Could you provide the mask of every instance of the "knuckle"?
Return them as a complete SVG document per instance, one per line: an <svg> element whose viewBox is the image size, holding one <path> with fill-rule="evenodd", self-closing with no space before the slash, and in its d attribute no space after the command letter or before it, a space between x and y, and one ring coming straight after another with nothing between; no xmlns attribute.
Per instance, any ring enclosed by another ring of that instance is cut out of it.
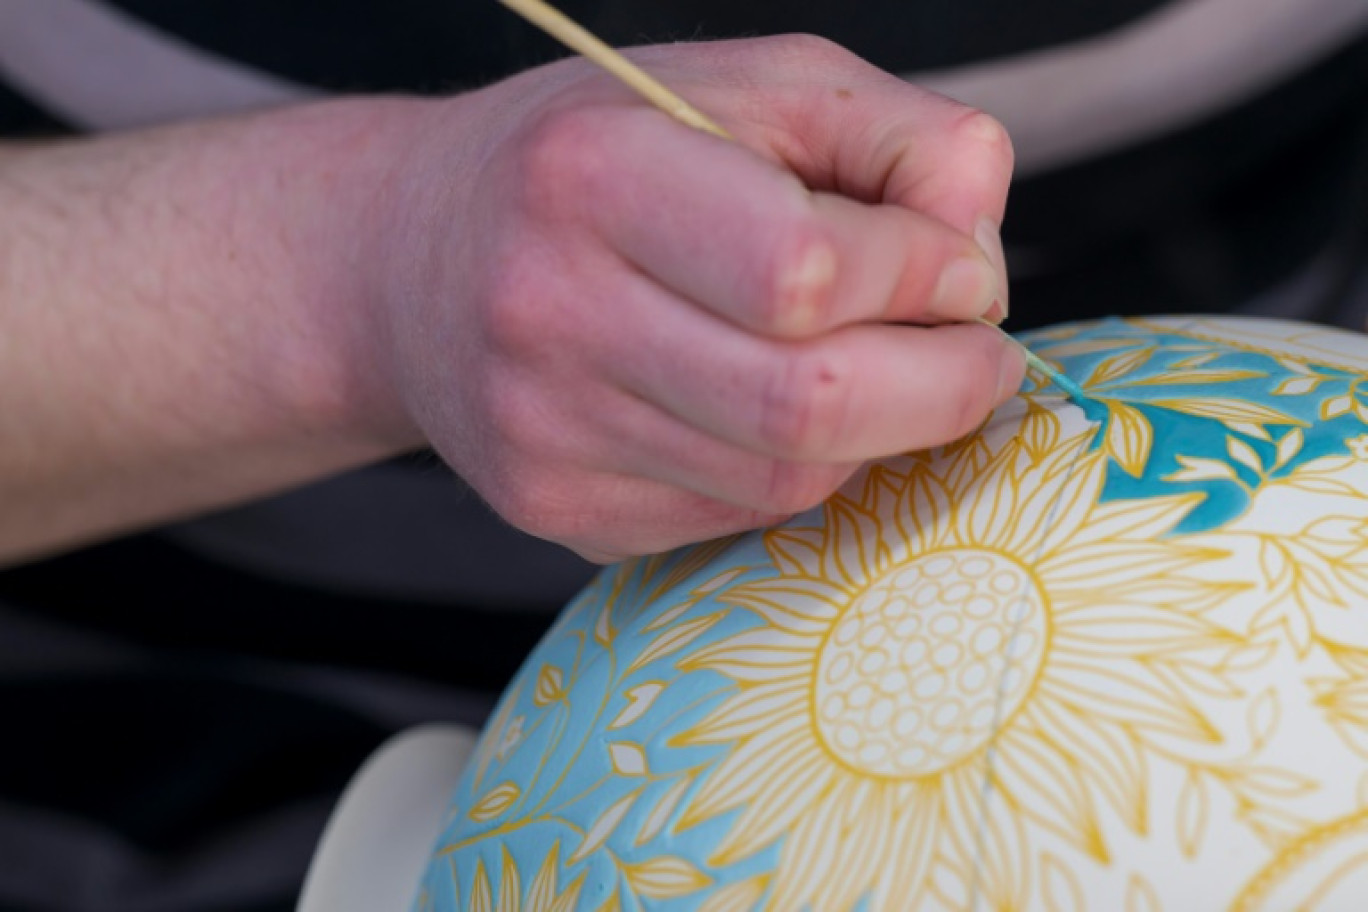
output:
<svg viewBox="0 0 1368 912"><path fill-rule="evenodd" d="M591 111L582 107L562 107L543 112L532 120L520 144L519 160L523 197L538 207L564 211L591 197L594 185L602 180L609 170L604 113Z"/></svg>
<svg viewBox="0 0 1368 912"><path fill-rule="evenodd" d="M843 431L850 408L852 373L847 364L829 354L799 351L786 355L778 368L772 371L762 390L759 408L759 436L762 444L775 453L792 458L818 459L825 454Z"/></svg>
<svg viewBox="0 0 1368 912"><path fill-rule="evenodd" d="M833 290L836 267L834 246L815 214L809 210L781 229L774 243L774 253L767 259L761 297L754 317L761 331L780 337L790 337L810 334L827 323L833 304Z"/></svg>

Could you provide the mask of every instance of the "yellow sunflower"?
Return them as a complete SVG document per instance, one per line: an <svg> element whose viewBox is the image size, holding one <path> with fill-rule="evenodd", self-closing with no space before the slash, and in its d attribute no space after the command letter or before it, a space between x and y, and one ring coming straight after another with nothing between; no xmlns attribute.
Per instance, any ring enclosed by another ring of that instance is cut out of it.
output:
<svg viewBox="0 0 1368 912"><path fill-rule="evenodd" d="M739 810L709 861L722 867L781 841L768 909L847 910L867 895L871 909L914 908L927 896L953 907L967 907L971 896L995 909L1023 908L1040 877L1039 864L1058 865L1061 844L1081 863L1105 864L1109 857L1101 823L1102 802L1134 833L1146 830L1146 743L1209 745L1220 737L1174 677L1186 654L1230 647L1231 635L1199 615L1227 593L1187 571L1222 554L1164 537L1201 498L1191 493L1101 504L1107 455L1092 446L1092 427L1061 441L1060 417L1034 404L964 446L873 468L858 492L829 500L819 526L767 532L766 547L778 574L733 588L724 599L755 614L760 625L695 651L680 662L682 669L710 669L732 679L738 691L671 743L730 745L680 818L684 828ZM1039 856L1034 834L1049 833L1055 855Z"/></svg>

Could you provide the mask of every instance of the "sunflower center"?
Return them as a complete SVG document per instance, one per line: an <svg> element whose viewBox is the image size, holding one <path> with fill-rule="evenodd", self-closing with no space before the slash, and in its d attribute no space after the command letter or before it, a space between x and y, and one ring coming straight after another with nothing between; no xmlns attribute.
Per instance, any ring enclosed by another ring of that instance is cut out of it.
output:
<svg viewBox="0 0 1368 912"><path fill-rule="evenodd" d="M1045 656L1048 635L1046 601L1033 576L1017 562L999 553L973 548L933 551L896 567L872 583L835 623L818 656L814 694L815 725L827 748L846 765L878 777L912 778L933 775L959 762L986 745L993 734L996 716L1006 721L1027 698Z"/></svg>

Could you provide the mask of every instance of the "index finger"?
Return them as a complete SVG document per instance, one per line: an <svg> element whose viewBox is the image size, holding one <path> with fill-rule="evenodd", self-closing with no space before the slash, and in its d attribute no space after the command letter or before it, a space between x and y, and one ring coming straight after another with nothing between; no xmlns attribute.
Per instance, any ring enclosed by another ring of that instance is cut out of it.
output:
<svg viewBox="0 0 1368 912"><path fill-rule="evenodd" d="M751 95L745 118L723 117L723 122L741 141L778 159L813 189L836 192L865 202L901 205L933 216L965 234L973 234L980 219L1002 223L1013 165L1011 141L1004 127L992 116L882 71L825 39L798 35L748 41L749 54L718 54L719 76ZM705 86L699 92L700 101L726 113L739 107Z"/></svg>

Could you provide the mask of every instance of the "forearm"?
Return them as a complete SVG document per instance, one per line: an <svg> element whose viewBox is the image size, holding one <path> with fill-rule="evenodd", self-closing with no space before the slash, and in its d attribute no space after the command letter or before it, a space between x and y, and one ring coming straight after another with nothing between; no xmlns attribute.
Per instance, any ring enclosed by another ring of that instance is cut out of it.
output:
<svg viewBox="0 0 1368 912"><path fill-rule="evenodd" d="M370 316L372 269L386 238L383 197L415 102L338 102L248 118L82 141L0 149L0 563L238 501L386 456L420 441L387 390L382 326Z"/></svg>

